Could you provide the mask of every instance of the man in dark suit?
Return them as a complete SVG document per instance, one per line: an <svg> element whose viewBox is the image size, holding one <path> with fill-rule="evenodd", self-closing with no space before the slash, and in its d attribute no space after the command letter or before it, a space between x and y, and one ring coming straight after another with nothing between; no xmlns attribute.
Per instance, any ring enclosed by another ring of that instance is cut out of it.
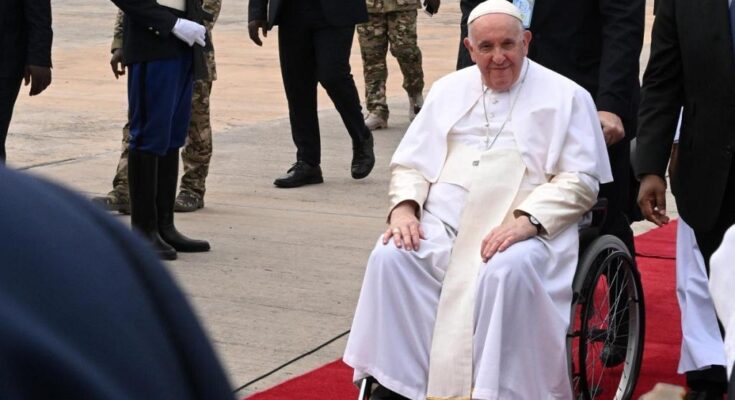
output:
<svg viewBox="0 0 735 400"><path fill-rule="evenodd" d="M59 187L0 166L0 187L4 188L0 201L0 237L13 239L0 241L1 268L0 279L0 399L148 399L231 400L233 396L225 374L203 330L184 296L146 243L83 198Z"/></svg>
<svg viewBox="0 0 735 400"><path fill-rule="evenodd" d="M596 104L608 148L614 182L601 185L599 197L608 199L608 212L602 231L619 237L634 255L633 234L629 224L634 204L634 192L630 162L630 140L635 137L637 109L639 96L639 58L643 40L645 0L536 0L530 13L524 22L530 21L530 28L526 26L533 34L528 54L529 58L573 80L591 93ZM466 17L474 6L482 1L476 0L461 0L462 19L466 24ZM458 60L458 69L471 64L467 50L461 45ZM514 5L528 0L513 0ZM462 26L462 35L466 35L466 26Z"/></svg>
<svg viewBox="0 0 735 400"><path fill-rule="evenodd" d="M351 165L352 178L359 179L368 176L374 165L373 138L363 119L358 93L350 69L349 58L356 24L369 20L365 0L249 0L248 25L251 40L259 46L263 44L259 36L259 29L265 37L274 24L279 26L278 36L281 69L288 105L293 140L297 148L296 162L285 175L273 181L277 187L288 188L323 182L321 168L320 138L317 111L317 83L321 83L333 102L352 140L353 154Z"/></svg>
<svg viewBox="0 0 735 400"><path fill-rule="evenodd" d="M658 225L667 223L665 194L666 188L665 173L680 108L683 107L678 153L675 163L676 175L670 180L679 213L693 229L707 268L712 254L722 241L725 230L735 222L735 69L735 53L733 49L735 26L735 9L728 7L728 0L707 0L696 2L681 0L659 0L652 35L651 55L644 75L639 115L638 144L635 161L636 173L641 179L639 204L645 217ZM693 391L703 393L703 399L720 398L726 387L725 370L724 366L713 366L709 369L687 373L687 383Z"/></svg>
<svg viewBox="0 0 735 400"><path fill-rule="evenodd" d="M202 22L206 16L200 0L112 0L125 14L123 34L123 52L128 69L128 92L130 131L128 170L132 226L148 238L158 251L160 258L174 260L179 252L203 252L211 249L208 241L188 239L174 227L174 208L178 175L179 148L184 144L188 131L194 77L206 80L207 74L204 50L212 47Z"/></svg>
<svg viewBox="0 0 735 400"><path fill-rule="evenodd" d="M20 89L21 81L25 80L26 85L31 84L30 95L35 96L47 88L51 82L51 48L52 44L51 9L50 0L3 0L0 4L0 163L4 163L6 158L5 143L14 105Z"/></svg>

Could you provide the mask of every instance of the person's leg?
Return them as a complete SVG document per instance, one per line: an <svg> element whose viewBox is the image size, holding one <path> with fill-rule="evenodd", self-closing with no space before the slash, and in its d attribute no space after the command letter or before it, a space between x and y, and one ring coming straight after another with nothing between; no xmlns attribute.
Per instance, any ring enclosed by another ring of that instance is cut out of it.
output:
<svg viewBox="0 0 735 400"><path fill-rule="evenodd" d="M733 161L730 167L729 176L726 189L723 197L721 207L717 221L714 227L708 231L703 232L695 230L696 241L702 254L708 276L709 270L710 258L720 245L724 236L725 231L735 223L735 161ZM698 391L712 393L719 395L726 392L727 388L727 382L726 369L720 365L711 366L713 367L695 371L690 371L686 372L687 384L693 391ZM718 327L722 334L723 330L720 322L718 320Z"/></svg>
<svg viewBox="0 0 735 400"><path fill-rule="evenodd" d="M16 78L0 78L0 164L5 164L6 156L5 144L14 106L21 86L22 77Z"/></svg>
<svg viewBox="0 0 735 400"><path fill-rule="evenodd" d="M409 97L410 101L409 118L412 120L423 104L424 76L422 66L422 54L418 46L417 39L417 14L416 10L407 10L388 14L388 32L391 54L395 56L399 64L403 77L403 87Z"/></svg>
<svg viewBox="0 0 735 400"><path fill-rule="evenodd" d="M731 163L728 180L723 197L719 214L717 221L714 227L708 231L704 232L699 230L695 230L696 239L705 261L708 273L709 275L709 259L716 249L720 246L726 230L735 223L735 159Z"/></svg>
<svg viewBox="0 0 735 400"><path fill-rule="evenodd" d="M460 38L458 52L457 64L456 69L458 70L474 64L470 56L469 52L464 45L463 40L467 37L468 33L467 21L470 13L474 7L478 5L483 0L460 0L461 17L460 28Z"/></svg>
<svg viewBox="0 0 735 400"><path fill-rule="evenodd" d="M624 140L608 147L608 153L612 171L613 172L614 182L601 185L598 197L607 199L608 203L607 214L604 225L601 228L601 234L611 234L619 238L626 246L633 256L635 253L633 234L629 221L628 213L629 203L630 172L631 168L630 159L630 141Z"/></svg>
<svg viewBox="0 0 735 400"><path fill-rule="evenodd" d="M694 232L683 219L679 218L677 228L676 255L676 269L677 297L681 313L682 340L678 372L682 373L699 370L712 365L718 365L725 366L726 360L723 340L718 327L717 317L708 286L708 279L704 261L697 245Z"/></svg>
<svg viewBox="0 0 735 400"><path fill-rule="evenodd" d="M365 122L371 130L387 127L386 122L389 116L389 112L386 97L386 82L388 74L386 59L388 48L388 36L387 13L369 13L369 21L356 26L363 64L363 71L365 83L365 102L368 113L368 120L372 114L380 119L373 122Z"/></svg>
<svg viewBox="0 0 735 400"><path fill-rule="evenodd" d="M314 47L317 69L317 79L324 88L334 104L353 142L360 142L371 136L363 121L359 97L351 71L349 60L354 34L354 27L328 27L314 30Z"/></svg>
<svg viewBox="0 0 735 400"><path fill-rule="evenodd" d="M320 144L320 136L317 112L317 88L316 65L312 31L305 26L299 20L300 16L291 16L289 12L284 12L278 32L280 66L283 82L288 104L290 121L293 140L297 148L297 160L302 161L312 166L319 166L321 161Z"/></svg>
<svg viewBox="0 0 735 400"><path fill-rule="evenodd" d="M130 214L128 179L128 155L129 151L128 146L130 139L130 123L127 121L122 129L122 150L116 170L116 173L112 181L113 189L104 196L97 196L92 198L91 201L105 209L111 211L117 211L123 214Z"/></svg>
<svg viewBox="0 0 735 400"><path fill-rule="evenodd" d="M181 156L184 167L184 173L181 179L180 192L177 198L175 207L176 211L194 211L204 206L203 198L206 190L205 183L212 154L212 131L210 121L210 105L209 100L213 82L199 80L194 83L191 106L191 116L186 141Z"/></svg>
<svg viewBox="0 0 735 400"><path fill-rule="evenodd" d="M129 122L126 122L122 129L121 155L118 163L115 176L113 179L113 190L127 200L128 194L127 169L128 147L130 139L130 126Z"/></svg>
<svg viewBox="0 0 735 400"><path fill-rule="evenodd" d="M408 251L396 248L392 240L386 245L382 245L382 236L378 240L369 259L349 338L343 360L354 369L354 382L369 376L374 377L384 387L412 399L425 399L428 374L429 354L439 296L446 266L448 265L453 239L448 233L443 223L428 212L424 212L422 226L426 235L418 251Z"/></svg>
<svg viewBox="0 0 735 400"><path fill-rule="evenodd" d="M335 106L352 140L353 148L353 157L351 165L351 174L354 179L364 179L372 171L375 161L373 150L373 137L363 118L358 93L351 72L349 61L350 53L354 35L354 27L331 27L325 26L314 30L314 45L317 68L317 79L325 89Z"/></svg>
<svg viewBox="0 0 735 400"><path fill-rule="evenodd" d="M132 226L147 237L158 250L161 258L176 259L176 251L160 237L158 226L159 164L161 158L182 145L185 139L191 103L191 83L189 83L188 100L186 96L185 77L191 82L191 56L183 56L175 59L133 64L129 66L128 91L130 115L130 136L128 166ZM184 111L179 111L183 105Z"/></svg>
<svg viewBox="0 0 735 400"><path fill-rule="evenodd" d="M496 253L480 270L477 282L474 318L475 323L474 340L474 382L473 399L572 399L571 386L567 370L567 358L566 337L572 298L572 283L574 270L563 264L564 256L552 253L554 246L533 238L512 245L503 252ZM575 230L564 235L576 234Z"/></svg>
<svg viewBox="0 0 735 400"><path fill-rule="evenodd" d="M191 239L181 234L174 225L174 208L178 178L179 149L184 143L187 137L192 109L193 73L192 56L184 56L168 71L172 76L169 96L174 100L170 116L171 120L170 139L169 146L165 154L158 157L158 173L156 201L157 217L157 228L161 238L179 252L204 252L210 249L209 242Z"/></svg>
<svg viewBox="0 0 735 400"><path fill-rule="evenodd" d="M600 234L609 234L617 237L623 242L635 261L635 252L633 232L629 221L628 214L631 204L629 200L629 189L631 172L630 155L630 141L624 140L608 147L608 154L614 179L613 183L601 184L598 196L607 200L607 213L603 224L600 230ZM628 326L628 318L627 309L624 309L615 322L618 326L616 331L619 339L614 343L606 343L601 355L604 364L610 367L618 365L625 360L626 347L623 342L627 336ZM620 282L614 280L619 284L613 284L609 293L610 301L614 302L618 293L623 289L619 286Z"/></svg>
<svg viewBox="0 0 735 400"><path fill-rule="evenodd" d="M314 54L313 33L306 23L314 16L304 10L305 2L288 1L283 4L279 19L278 41L281 72L289 110L292 139L297 149L296 162L288 171L273 182L276 187L285 188L294 188L309 184L323 183L323 179L320 164L321 158L320 135L317 111L317 90L316 63Z"/></svg>

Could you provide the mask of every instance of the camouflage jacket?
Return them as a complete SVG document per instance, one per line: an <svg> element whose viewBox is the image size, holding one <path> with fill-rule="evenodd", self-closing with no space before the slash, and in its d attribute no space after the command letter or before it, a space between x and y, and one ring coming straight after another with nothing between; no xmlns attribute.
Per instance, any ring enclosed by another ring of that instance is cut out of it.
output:
<svg viewBox="0 0 735 400"><path fill-rule="evenodd" d="M111 51L123 48L123 29L124 13L120 10L118 10L113 30L113 38L111 46ZM214 25L220 13L222 0L203 0L203 9L213 15L213 21L205 21L205 25L211 38ZM214 58L214 50L207 52L207 67L209 71L210 80L214 81L217 79L215 59ZM394 1L407 1L405 0L391 0Z"/></svg>
<svg viewBox="0 0 735 400"><path fill-rule="evenodd" d="M366 0L367 9L369 13L385 13L390 12L412 10L421 8L421 0Z"/></svg>

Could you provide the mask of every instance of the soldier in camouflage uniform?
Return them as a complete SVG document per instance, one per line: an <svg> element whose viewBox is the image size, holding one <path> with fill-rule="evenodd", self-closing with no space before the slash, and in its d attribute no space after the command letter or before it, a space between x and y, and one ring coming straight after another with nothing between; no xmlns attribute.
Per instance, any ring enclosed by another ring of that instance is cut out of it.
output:
<svg viewBox="0 0 735 400"><path fill-rule="evenodd" d="M386 82L388 73L386 62L386 57L389 46L391 53L398 61L403 77L403 86L409 97L409 119L413 119L423 103L422 91L424 86L421 52L417 44L417 9L422 7L420 0L366 0L369 17L369 22L357 25L358 38L361 50L366 91L366 107L368 111L365 121L370 130L386 128L389 114L386 98Z"/></svg>
<svg viewBox="0 0 735 400"><path fill-rule="evenodd" d="M180 191L175 201L175 211L185 212L192 211L202 208L204 204L205 184L212 152L212 134L210 122L210 95L212 88L212 81L216 80L216 68L214 56L214 50L207 52L207 64L210 80L196 80L193 87L191 116L186 141L181 155L184 168L184 173L181 179ZM106 196L96 197L91 200L109 210L118 211L124 214L129 214L129 198L127 165L129 134L129 122L123 126L122 151L113 182L113 189ZM124 74L122 46L123 22L123 12L118 11L113 34L111 66L116 77ZM221 0L203 0L203 8L214 16L214 21L205 21L205 25L211 37L213 26L219 14L221 7Z"/></svg>

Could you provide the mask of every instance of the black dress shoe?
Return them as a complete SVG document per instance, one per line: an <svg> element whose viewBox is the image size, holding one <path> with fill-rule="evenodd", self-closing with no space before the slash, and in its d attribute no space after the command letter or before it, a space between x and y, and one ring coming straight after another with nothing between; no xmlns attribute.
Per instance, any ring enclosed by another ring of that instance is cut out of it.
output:
<svg viewBox="0 0 735 400"><path fill-rule="evenodd" d="M724 393L720 391L693 390L690 390L684 397L685 400L723 400Z"/></svg>
<svg viewBox="0 0 735 400"><path fill-rule="evenodd" d="M381 385L379 385L372 393L370 396L370 400L408 400L408 398L402 396Z"/></svg>
<svg viewBox="0 0 735 400"><path fill-rule="evenodd" d="M686 372L686 379L689 390L685 397L685 400L723 400L723 396L727 391L727 375L725 367L721 365L712 365L710 367L700 370Z"/></svg>
<svg viewBox="0 0 735 400"><path fill-rule="evenodd" d="M286 174L278 178L274 181L274 185L281 188L293 188L303 186L309 184L315 184L323 182L322 172L319 166L312 166L303 161L297 161L287 172Z"/></svg>
<svg viewBox="0 0 735 400"><path fill-rule="evenodd" d="M374 143L372 133L369 133L368 138L359 143L353 143L353 158L351 164L351 174L354 179L361 179L367 177L372 170L375 164L375 158L373 149Z"/></svg>

